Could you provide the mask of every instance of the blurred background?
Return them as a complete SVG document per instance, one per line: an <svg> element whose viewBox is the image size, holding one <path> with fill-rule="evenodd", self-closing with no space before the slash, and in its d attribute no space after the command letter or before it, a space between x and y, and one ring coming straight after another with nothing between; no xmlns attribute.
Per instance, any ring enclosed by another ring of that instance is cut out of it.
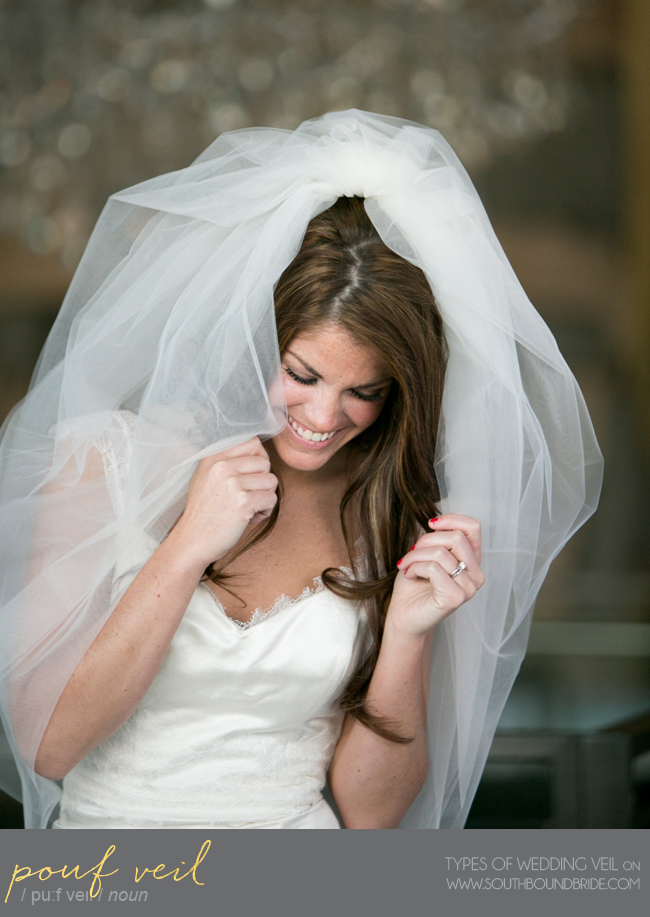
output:
<svg viewBox="0 0 650 917"><path fill-rule="evenodd" d="M419 121L439 129L454 146L479 189L495 229L527 293L550 326L583 389L606 460L606 478L599 510L556 560L536 606L528 655L502 718L467 827L650 827L650 545L646 519L650 488L650 5L646 0L47 0L0 0L0 417L4 417L25 392L33 367L99 211L110 193L162 172L184 167L222 131L257 125L294 129L303 120L331 110L359 108ZM22 827L20 806L8 796L1 796L0 827Z"/></svg>

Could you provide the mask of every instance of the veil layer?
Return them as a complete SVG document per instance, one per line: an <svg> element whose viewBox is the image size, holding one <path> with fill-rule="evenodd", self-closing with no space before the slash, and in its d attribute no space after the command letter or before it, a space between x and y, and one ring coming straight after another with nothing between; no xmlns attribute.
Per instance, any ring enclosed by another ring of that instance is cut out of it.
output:
<svg viewBox="0 0 650 917"><path fill-rule="evenodd" d="M120 558L143 529L161 541L177 517L198 459L255 436L272 437L284 424L273 301L274 283L299 250L308 222L342 196L364 196L367 213L387 246L425 271L445 322L449 359L435 469L443 494L442 509L476 516L483 524L485 586L471 601L437 628L434 641L428 719L431 765L427 782L401 827L463 827L503 707L524 655L533 603L553 557L596 507L602 475L601 457L581 393L548 328L527 299L496 238L473 185L453 151L438 132L404 120L351 110L307 121L295 131L249 129L223 134L188 168L147 181L113 196L101 215L42 354L28 395L6 422L0 447L0 532L2 551L0 679L4 726L19 767L27 827L44 827L59 797L58 785L33 773L34 757L59 695L120 597L113 586Z"/></svg>

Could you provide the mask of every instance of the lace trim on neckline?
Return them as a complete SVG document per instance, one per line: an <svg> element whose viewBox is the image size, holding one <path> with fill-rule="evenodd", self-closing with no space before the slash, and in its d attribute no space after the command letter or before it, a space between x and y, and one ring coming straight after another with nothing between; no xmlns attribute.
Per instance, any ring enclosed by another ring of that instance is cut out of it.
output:
<svg viewBox="0 0 650 917"><path fill-rule="evenodd" d="M267 609L255 609L250 619L243 622L228 615L221 601L206 582L202 583L206 588L221 610L226 618L241 630L247 630L279 612L307 598L323 591L325 587L322 580L320 575L313 578L311 586L306 586L298 596L291 597L283 593ZM349 576L353 576L353 569L340 565L337 569Z"/></svg>

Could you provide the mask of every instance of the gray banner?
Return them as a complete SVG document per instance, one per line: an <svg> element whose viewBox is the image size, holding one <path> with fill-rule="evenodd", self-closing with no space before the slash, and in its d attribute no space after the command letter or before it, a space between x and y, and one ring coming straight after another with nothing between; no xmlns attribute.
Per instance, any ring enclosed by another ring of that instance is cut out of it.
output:
<svg viewBox="0 0 650 917"><path fill-rule="evenodd" d="M560 917L584 910L593 917L637 915L650 912L647 874L649 833L631 830L490 830L452 831L313 831L307 835L298 831L30 831L0 831L0 900L5 914L113 914L135 911L139 915L244 915L280 913L288 917L344 915L449 914L515 915Z"/></svg>

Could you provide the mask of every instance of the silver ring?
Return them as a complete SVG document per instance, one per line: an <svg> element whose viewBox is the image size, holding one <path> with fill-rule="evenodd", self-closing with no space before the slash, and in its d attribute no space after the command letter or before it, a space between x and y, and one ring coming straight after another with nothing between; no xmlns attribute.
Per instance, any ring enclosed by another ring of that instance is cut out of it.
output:
<svg viewBox="0 0 650 917"><path fill-rule="evenodd" d="M458 565L449 575L453 578L457 577L458 575L466 569L467 566L462 560Z"/></svg>

